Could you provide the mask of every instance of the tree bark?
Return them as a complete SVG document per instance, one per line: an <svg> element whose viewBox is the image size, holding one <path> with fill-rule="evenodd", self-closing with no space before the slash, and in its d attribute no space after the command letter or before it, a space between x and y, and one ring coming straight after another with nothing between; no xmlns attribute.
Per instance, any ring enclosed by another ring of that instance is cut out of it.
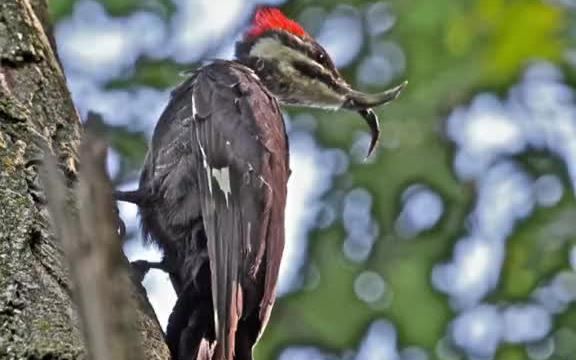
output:
<svg viewBox="0 0 576 360"><path fill-rule="evenodd" d="M77 158L76 154L80 133L80 122L70 97L51 39L45 0L0 0L0 359L84 359L88 356L84 345L77 312L72 297L72 286L59 239L54 238L38 178L38 165L43 156L41 148L46 147L57 157L58 164L71 188L76 180ZM143 341L145 359L170 359L158 323L146 300L139 294L133 295L140 300L137 326Z"/></svg>

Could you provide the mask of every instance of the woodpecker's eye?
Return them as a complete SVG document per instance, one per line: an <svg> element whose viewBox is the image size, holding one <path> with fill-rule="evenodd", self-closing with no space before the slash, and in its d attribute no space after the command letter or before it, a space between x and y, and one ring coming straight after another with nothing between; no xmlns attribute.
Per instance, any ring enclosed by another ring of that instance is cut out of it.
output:
<svg viewBox="0 0 576 360"><path fill-rule="evenodd" d="M325 67L330 69L334 67L333 66L329 57L325 50L318 45L317 45L314 52L313 51L313 56L314 60Z"/></svg>

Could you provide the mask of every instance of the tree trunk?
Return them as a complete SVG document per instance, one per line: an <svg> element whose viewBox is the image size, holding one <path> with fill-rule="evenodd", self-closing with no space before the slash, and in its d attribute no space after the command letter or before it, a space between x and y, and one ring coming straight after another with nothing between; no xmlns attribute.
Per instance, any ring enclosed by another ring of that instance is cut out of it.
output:
<svg viewBox="0 0 576 360"><path fill-rule="evenodd" d="M70 186L76 181L76 149L79 142L80 123L66 86L65 79L54 50L47 19L45 0L0 0L0 359L81 359L87 357L76 309L72 299L71 283L59 240L54 238L38 179L38 162L42 157L42 146L49 148L57 157L60 166ZM146 301L141 301L138 323L146 359L169 359L162 333L154 314Z"/></svg>

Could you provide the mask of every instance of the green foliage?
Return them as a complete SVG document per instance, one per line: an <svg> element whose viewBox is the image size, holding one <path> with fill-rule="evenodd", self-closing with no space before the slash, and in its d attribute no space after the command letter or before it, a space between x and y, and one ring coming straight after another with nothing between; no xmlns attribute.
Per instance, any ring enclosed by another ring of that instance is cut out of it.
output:
<svg viewBox="0 0 576 360"><path fill-rule="evenodd" d="M443 336L453 315L444 297L435 292L430 283L432 267L451 253L455 239L464 232L465 220L473 204L474 194L471 187L455 179L452 168L453 150L438 130L449 109L464 103L479 90L490 89L501 91L513 84L527 64L535 60L547 60L560 63L566 47L566 16L564 10L542 2L493 0L464 2L447 0L429 1L425 0L403 1L390 1L398 16L397 24L387 38L397 41L406 52L409 85L398 101L379 111L383 128L383 142L398 143L398 147L381 151L373 165L354 164L349 171L354 186L365 187L374 197L374 215L381 225L380 239L367 267L383 274L395 297L387 309L372 309L349 296L350 284L363 268L336 262L343 234L335 234L330 230L321 232L310 240L313 244L329 242L338 244L328 263L317 262L315 253L310 254L320 274L321 283L335 281L310 293L281 299L271 327L258 349L262 359L271 358L271 348L277 343L276 352L285 344L312 343L340 351L355 348L358 335L372 320L383 316L394 321L399 333L400 346L420 345L433 355L435 346ZM568 267L568 252L573 244L575 206L569 184L565 183L565 196L563 201L552 209L539 209L525 221L510 238L501 284L490 301L505 301L526 300L535 287L560 270ZM444 196L446 211L443 220L435 231L407 241L398 238L393 226L399 211L397 199L402 191L413 181L431 185ZM355 131L364 125L350 113L313 113L319 120L318 138L328 146L349 147ZM317 322L330 328L337 327L346 334L330 333L330 341L318 339L320 332L316 327L311 334L301 332L303 328L310 329L314 325L302 321L308 312L313 313ZM506 346L498 354L499 360L527 359L523 346ZM346 314L330 307L331 300L346 310ZM328 286L346 291L348 295L325 290ZM563 167L555 167L551 173L564 174ZM362 8L369 1L355 1L354 5ZM287 7L301 8L302 2L296 1ZM561 236L557 234L559 225L563 228ZM348 319L347 313L354 313L353 320Z"/></svg>
<svg viewBox="0 0 576 360"><path fill-rule="evenodd" d="M147 11L155 13L168 19L175 12L175 7L171 0L101 0L100 2L110 14L114 16L126 16L138 11ZM50 15L55 22L59 21L71 15L77 0L48 0L49 4Z"/></svg>
<svg viewBox="0 0 576 360"><path fill-rule="evenodd" d="M114 0L100 0L110 14L116 16L123 16L128 15L136 11L151 11L166 16L171 15L175 9L174 6L170 0L124 0L120 1Z"/></svg>
<svg viewBox="0 0 576 360"><path fill-rule="evenodd" d="M56 23L58 21L72 14L73 9L76 2L75 0L49 0L49 11L52 18Z"/></svg>
<svg viewBox="0 0 576 360"><path fill-rule="evenodd" d="M185 72L193 71L195 66L188 66L175 63L174 61L149 59L145 58L139 58L135 65L132 73L115 78L106 85L107 89L122 89L131 88L139 86L146 86L154 88L163 89L170 87L182 80Z"/></svg>

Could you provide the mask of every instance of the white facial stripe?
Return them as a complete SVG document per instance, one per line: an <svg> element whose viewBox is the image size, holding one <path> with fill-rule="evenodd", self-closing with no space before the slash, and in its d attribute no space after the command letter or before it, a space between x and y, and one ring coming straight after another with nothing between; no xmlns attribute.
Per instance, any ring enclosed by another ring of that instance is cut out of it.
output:
<svg viewBox="0 0 576 360"><path fill-rule="evenodd" d="M317 67L323 70L323 66L309 57L302 53L284 45L280 40L270 37L266 37L257 41L250 50L250 57L257 57L265 59L279 59L290 63L296 61L303 62Z"/></svg>
<svg viewBox="0 0 576 360"><path fill-rule="evenodd" d="M291 96L300 100L300 105L305 105L330 109L336 109L340 108L345 100L344 96L337 93L326 84L316 79L304 77L293 67L292 63L297 61L317 67L323 72L327 72L322 65L312 59L304 54L285 45L276 38L266 37L257 41L250 50L250 56L268 59L279 60L278 66L282 73L293 81L293 86L291 90Z"/></svg>

